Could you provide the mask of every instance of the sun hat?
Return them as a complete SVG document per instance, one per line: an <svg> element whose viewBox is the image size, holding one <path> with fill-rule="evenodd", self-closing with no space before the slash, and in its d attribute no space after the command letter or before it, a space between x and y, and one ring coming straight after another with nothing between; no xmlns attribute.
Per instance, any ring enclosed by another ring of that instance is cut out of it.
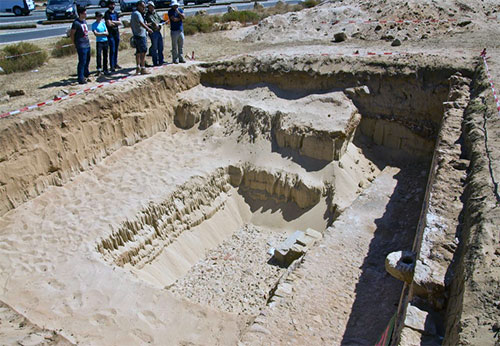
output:
<svg viewBox="0 0 500 346"><path fill-rule="evenodd" d="M172 8L174 6L179 6L179 2L178 4L177 0L172 0L171 3Z"/></svg>
<svg viewBox="0 0 500 346"><path fill-rule="evenodd" d="M155 7L155 3L153 1L149 1L147 4L147 6L151 6Z"/></svg>

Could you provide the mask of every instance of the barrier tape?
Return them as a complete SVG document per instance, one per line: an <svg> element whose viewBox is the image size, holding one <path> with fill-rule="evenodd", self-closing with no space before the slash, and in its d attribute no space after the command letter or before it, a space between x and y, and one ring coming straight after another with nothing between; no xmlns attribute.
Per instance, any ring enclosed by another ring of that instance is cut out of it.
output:
<svg viewBox="0 0 500 346"><path fill-rule="evenodd" d="M320 53L319 55L324 56L351 56L355 57L368 56L381 56L404 55L409 55L409 52L370 52L372 51L362 52L356 51L352 53ZM278 56L286 56L291 57L296 55L292 55L284 53L279 53ZM312 56L310 57L318 56L318 54L308 53L310 54L304 54L304 56ZM241 54L240 56L251 57L256 56L251 54ZM273 54L259 54L259 56L273 56Z"/></svg>
<svg viewBox="0 0 500 346"><path fill-rule="evenodd" d="M394 329L397 313L395 313L389 322L386 328L378 341L375 345L376 346L389 346L391 341L392 335Z"/></svg>
<svg viewBox="0 0 500 346"><path fill-rule="evenodd" d="M67 95L60 97L55 97L52 99L19 109L1 114L0 115L0 119L5 118L9 116L20 114L20 113L38 108L68 99L72 98L75 96L85 94L103 87L107 85L115 84L123 81L132 77L139 76L137 75L128 75L130 76L125 76L118 79L107 82L102 83L98 85L90 87L85 89L70 93ZM152 70L156 70L170 65L170 64L162 66L156 66L151 68ZM194 50L190 59L194 61ZM189 54L185 56L189 58Z"/></svg>
<svg viewBox="0 0 500 346"><path fill-rule="evenodd" d="M102 87L106 85L113 84L120 82L135 75L127 76L118 79L103 83L93 87L76 92L71 93L62 97L56 98L30 106L25 107L20 109L0 114L0 119L3 118L21 113L26 111L35 109L43 106L48 105L91 91L95 90ZM340 53L330 54L326 53L322 53L321 56L328 56L332 55L339 56L377 56L400 55L410 54L409 53L403 52L383 52L379 53L373 52L360 53L357 51L351 54ZM187 58L195 62L195 55L193 50L190 57L187 53L186 56ZM154 70L165 66L159 66L151 68ZM311 56L316 56L313 54L305 54ZM246 54L243 56L251 56L250 54ZM281 53L279 55L281 56L286 55Z"/></svg>
<svg viewBox="0 0 500 346"><path fill-rule="evenodd" d="M389 20L367 20L349 19L344 20L338 20L332 21L332 25L341 24L426 24L433 23L431 24L442 23L453 23L458 21L458 19L427 19L421 20L417 19L413 20L403 20L399 19ZM327 22L323 20L322 24L326 24Z"/></svg>
<svg viewBox="0 0 500 346"><path fill-rule="evenodd" d="M484 48L480 55L480 57L482 57L485 67L487 76L488 77L488 81L492 90L493 94L496 104L497 110L500 116L500 102L495 89L492 79L487 62L486 52L486 48Z"/></svg>

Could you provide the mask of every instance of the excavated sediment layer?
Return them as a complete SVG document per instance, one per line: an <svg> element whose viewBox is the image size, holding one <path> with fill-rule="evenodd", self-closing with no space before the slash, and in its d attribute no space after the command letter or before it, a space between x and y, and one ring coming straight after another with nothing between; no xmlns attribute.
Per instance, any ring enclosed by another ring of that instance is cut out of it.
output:
<svg viewBox="0 0 500 346"><path fill-rule="evenodd" d="M125 282L130 272L153 285L154 289L133 283L138 292L151 292L177 282L189 271L194 275L197 261L206 260L204 251L225 251L234 234L254 226L254 218L265 224L266 216L254 217L263 209L280 212L280 223L287 224L301 217L304 224L316 222L322 232L345 207L371 183L390 157L402 155L425 161L431 158L445 112L463 107L450 90L450 77L458 70L462 75L451 79L472 78L472 72L458 60L446 64L428 58L425 65L419 65L419 59L391 58L356 59L321 57L287 57L269 56L261 58L242 57L229 61L206 64L150 77L125 85L121 92L104 91L97 100L89 96L71 102L55 112L48 108L43 113L25 114L2 124L0 142L0 215L41 194L49 185L62 185L79 172L93 166L99 166L101 160L123 146L130 146L163 130L173 130L173 124L186 130L195 126L204 133L203 141L214 144L229 141L236 151L216 169L205 168L200 176L192 177L158 201L150 203L128 219L93 234L101 234L92 240L92 251L96 250L109 268L122 267L112 277ZM161 272L170 255L184 246L193 246L195 237L206 244L195 248L195 254L182 263L169 264L181 269ZM240 309L232 310L226 306L234 301L230 297L211 307L227 311L255 314L262 305L262 300L248 310L244 302ZM387 157L368 154L373 143L389 149ZM254 101L251 94L263 90L269 99ZM307 105L321 109L317 118L304 122L313 113ZM59 307L56 316L50 316L52 322L67 318ZM72 325L71 330L78 334L89 329ZM221 321L229 319L234 329L233 317L215 314ZM215 159L230 151L222 149L211 157ZM137 100L147 94L150 102L146 105ZM340 117L334 129L327 119ZM282 164L286 169L273 169L274 162ZM303 114L289 110L303 106ZM111 328L118 319L106 320ZM80 334L85 341L98 339ZM465 163L458 159L456 163L459 170ZM240 163L238 155L250 155ZM369 170L355 166L361 161ZM17 281L9 279L7 290ZM144 333L133 331L144 341ZM275 238L283 236L271 229ZM369 158L377 162L369 167ZM342 206L343 193L348 197ZM373 141L367 145L364 136ZM33 296L40 292L33 287ZM282 106L273 108L277 101ZM26 170L16 169L28 165ZM465 257L458 257L461 264Z"/></svg>
<svg viewBox="0 0 500 346"><path fill-rule="evenodd" d="M199 83L200 74L194 67L174 71L136 82L120 83L120 91L105 89L96 97L89 95L42 109L9 119L4 119L0 125L0 215L41 194L50 186L61 186L79 173L90 168L123 146L130 146L168 128L172 122L171 115L176 93L193 87Z"/></svg>

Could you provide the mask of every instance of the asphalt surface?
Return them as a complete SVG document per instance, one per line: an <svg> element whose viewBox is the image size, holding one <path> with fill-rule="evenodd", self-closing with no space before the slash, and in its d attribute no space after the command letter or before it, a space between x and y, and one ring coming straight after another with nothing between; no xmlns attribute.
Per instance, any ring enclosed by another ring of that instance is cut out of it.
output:
<svg viewBox="0 0 500 346"><path fill-rule="evenodd" d="M31 23L36 23L38 28L3 30L0 31L0 44L5 43L13 43L23 41L28 41L60 36L64 36L71 23L65 23L42 25L41 23L46 20L45 11L38 10L33 12L28 16L17 17L9 14L0 14L0 25L10 24ZM222 5L212 4L213 5L206 4L206 6L183 6L187 16L193 15L200 10L206 10L208 14L218 14L227 12L227 4ZM239 10L253 9L253 3L239 3L236 1L231 4ZM105 11L106 8L92 7L87 10L88 16L93 16L96 11ZM278 0L269 0L260 3L265 7L270 7L276 4ZM299 3L299 0L284 0L288 3L293 4ZM169 9L158 9L157 11L161 14ZM130 16L125 16L121 19L129 19ZM93 23L93 18L89 20ZM119 10L119 5L116 9Z"/></svg>

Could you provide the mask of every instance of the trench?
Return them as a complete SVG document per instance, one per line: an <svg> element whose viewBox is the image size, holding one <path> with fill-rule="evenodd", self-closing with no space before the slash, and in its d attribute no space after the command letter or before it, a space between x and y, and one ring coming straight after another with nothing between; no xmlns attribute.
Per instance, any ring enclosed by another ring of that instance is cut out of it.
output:
<svg viewBox="0 0 500 346"><path fill-rule="evenodd" d="M427 181L443 126L443 117L451 109L463 110L467 102L450 95L454 81L463 86L472 73L460 63L441 66L410 63L387 59L356 62L356 68L330 58L278 58L258 59L244 57L228 62L204 64L181 71L184 75L154 76L136 88L123 91L118 104L110 95L100 100L101 117L92 116L92 106L84 100L75 109L89 118L69 119L58 114L46 114L43 120L45 131L56 131L53 148L47 147L41 156L36 153L42 149L22 150L30 138L41 138L33 123L22 125L23 137L0 156L0 165L14 165L35 155L43 161L14 184L9 176L0 177L3 213L43 192L49 185L63 185L79 171L88 169L124 146L131 146L146 138L155 139L155 133L168 131L201 137L220 160L207 172L190 175L160 201L150 202L131 217L101 234L94 247L107 265L122 267L127 273L158 289L168 291L178 297L216 310L250 316L246 321L250 328L240 336L254 342L264 334L252 333L259 321L254 318L265 312L268 327L277 322L290 285L300 294L300 282L293 274L321 255L341 230L336 230L336 221L350 216L354 223L365 211L355 203L380 191L378 186L387 186L383 194L389 199L379 203L383 214L370 221L369 231L347 241L346 250L351 249L359 262L351 283L343 288L356 293L343 301L342 330L330 330L338 342L359 342L373 343L395 311L404 283L386 275L384 267L385 256L392 251L412 248L421 218L420 211L426 202ZM278 265L272 252L295 231L317 230L323 239L316 241L291 265ZM154 95L145 113L133 100L149 93ZM333 257L331 267L349 267L352 257ZM371 297L374 282L384 294ZM355 339L361 327L366 333L366 339ZM378 321L370 324L369 315L378 314ZM444 327L440 325L438 335L444 335ZM442 298L431 296L431 303Z"/></svg>
<svg viewBox="0 0 500 346"><path fill-rule="evenodd" d="M355 81L345 72L324 79L298 72L278 76L274 73L220 73L216 64L200 75L200 84L178 94L178 102L174 108L173 121L177 127L186 131L209 131L219 125L226 140L258 149L268 150L282 159L291 161L303 171L298 174L277 170L270 165L258 168L250 162L224 167L200 181L184 185L164 203L144 209L139 219L126 224L97 247L107 260L124 267L138 277L157 287L169 290L180 297L224 311L256 315L274 300L274 295L291 271L273 262L272 250L297 230L315 229L324 234L348 205L377 179L377 175L388 167L398 167L401 171L387 209L390 220L381 222L370 241L369 250L363 255L369 268L378 262L380 267L383 256L398 248L410 249L414 240L426 189L427 174L442 124L442 117L449 102L450 82L439 78L425 70L379 80L362 73ZM344 342L355 336L357 327L351 327L352 322L375 307L388 320L403 284L393 281L383 287L390 293L381 298L388 309L380 309L380 300L366 303L366 292L377 279L362 273L357 286L358 298L354 303L344 336ZM357 181L353 182L339 174L344 155L361 164L350 171ZM335 196L342 185L344 190L340 192L347 201ZM384 327L376 325L373 336ZM383 231L391 223L392 232ZM440 336L445 333L440 321ZM316 183L306 183L301 179L308 179ZM378 276L385 275L379 268Z"/></svg>

